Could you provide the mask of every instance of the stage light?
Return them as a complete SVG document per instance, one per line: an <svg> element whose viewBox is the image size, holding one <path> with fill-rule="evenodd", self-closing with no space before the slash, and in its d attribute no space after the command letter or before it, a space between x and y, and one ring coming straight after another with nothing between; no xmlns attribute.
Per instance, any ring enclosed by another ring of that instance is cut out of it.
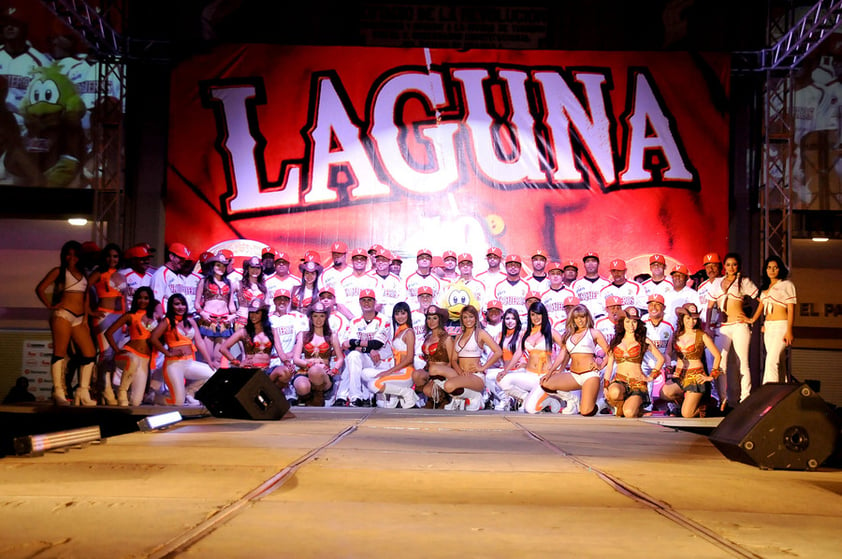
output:
<svg viewBox="0 0 842 559"><path fill-rule="evenodd" d="M149 416L137 422L138 428L144 432L163 429L181 421L183 416L177 411Z"/></svg>
<svg viewBox="0 0 842 559"><path fill-rule="evenodd" d="M99 425L77 429L57 432L48 434L32 435L15 438L14 443L15 450L18 455L42 455L46 451L81 445L88 443L101 441L101 434Z"/></svg>
<svg viewBox="0 0 842 559"><path fill-rule="evenodd" d="M87 225L88 221L87 219L83 218L70 218L69 220L68 218L68 223L73 226L83 226Z"/></svg>
<svg viewBox="0 0 842 559"><path fill-rule="evenodd" d="M828 237L818 236L814 236L813 238L812 236L812 241L817 242L828 242L829 240L829 238Z"/></svg>

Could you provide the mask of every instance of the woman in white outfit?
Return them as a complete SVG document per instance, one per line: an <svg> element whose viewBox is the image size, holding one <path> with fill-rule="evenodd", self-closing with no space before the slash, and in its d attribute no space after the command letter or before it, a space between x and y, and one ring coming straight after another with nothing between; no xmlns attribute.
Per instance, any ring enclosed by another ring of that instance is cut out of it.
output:
<svg viewBox="0 0 842 559"><path fill-rule="evenodd" d="M778 256L770 256L764 263L762 280L759 299L761 303L749 322L753 324L763 315L763 337L766 354L763 378L763 384L782 381L779 369L779 365L782 355L787 347L793 343L793 326L795 305L797 301L795 285L787 279L789 270Z"/></svg>
<svg viewBox="0 0 842 559"><path fill-rule="evenodd" d="M483 329L477 309L471 305L466 305L460 312L461 333L454 339L454 350L451 356L451 368L455 371L457 376L447 379L444 384L444 388L453 398L454 408L462 408L471 411L482 409L484 403L483 396L485 385L485 374L488 369L499 360L502 355L502 350L489 333ZM481 362L485 348L491 353L486 360Z"/></svg>
<svg viewBox="0 0 842 559"><path fill-rule="evenodd" d="M369 368L363 369L362 374L371 392L375 394L378 407L396 408L399 403L403 409L416 407L419 399L413 387L413 377L415 354L415 334L410 321L411 312L409 306L406 302L397 302L392 311L392 328L393 334L390 342L394 359L394 365L385 371L377 368Z"/></svg>
<svg viewBox="0 0 842 559"><path fill-rule="evenodd" d="M744 313L744 298L757 298L758 289L751 279L743 276L741 270L741 257L735 253L728 253L724 259L725 276L711 287L709 294L708 313L706 324L710 324L713 306L716 305L722 314L722 321L718 337L713 339L721 353L721 366L725 374L727 387L720 405L723 410L727 404L727 398L738 397L740 403L750 395L752 384L749 359L750 327L750 320ZM732 348L739 360L740 366L738 373L728 369L728 356ZM734 381L738 381L739 390L735 390L737 385Z"/></svg>

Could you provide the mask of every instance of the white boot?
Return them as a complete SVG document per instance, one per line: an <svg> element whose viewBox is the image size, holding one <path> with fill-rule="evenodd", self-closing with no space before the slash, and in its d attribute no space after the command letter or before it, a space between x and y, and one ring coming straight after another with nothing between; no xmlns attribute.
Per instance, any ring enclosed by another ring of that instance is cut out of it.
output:
<svg viewBox="0 0 842 559"><path fill-rule="evenodd" d="M89 389L94 366L93 362L84 364L80 368L80 386L76 389L74 401L75 405L92 406L96 406L96 401L91 399Z"/></svg>
<svg viewBox="0 0 842 559"><path fill-rule="evenodd" d="M114 406L118 405L118 401L114 393L111 380L111 373L107 371L102 370L104 386L102 396L104 401L106 405Z"/></svg>
<svg viewBox="0 0 842 559"><path fill-rule="evenodd" d="M555 394L563 401L565 405L561 411L562 415L573 415L578 413L579 409L579 398L572 392L557 391Z"/></svg>
<svg viewBox="0 0 842 559"><path fill-rule="evenodd" d="M65 378L66 368L66 359L61 359L51 364L51 373L53 384L53 390L52 397L56 405L69 405L66 393L66 382Z"/></svg>
<svg viewBox="0 0 842 559"><path fill-rule="evenodd" d="M413 408L417 406L419 398L413 387L404 387L399 389L397 396L399 398L400 402L402 408L407 409Z"/></svg>
<svg viewBox="0 0 842 559"><path fill-rule="evenodd" d="M129 407L128 391L131 386L134 375L127 370L122 373L120 380L120 384L117 395L117 405L124 407Z"/></svg>

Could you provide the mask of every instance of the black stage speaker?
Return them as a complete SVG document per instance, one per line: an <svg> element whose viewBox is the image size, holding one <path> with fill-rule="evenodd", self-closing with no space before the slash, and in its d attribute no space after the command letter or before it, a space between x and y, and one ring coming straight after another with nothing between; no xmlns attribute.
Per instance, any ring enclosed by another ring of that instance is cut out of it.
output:
<svg viewBox="0 0 842 559"><path fill-rule="evenodd" d="M767 469L815 470L833 453L838 440L840 427L836 416L827 404L806 384L769 383L760 387L723 419L710 436L710 440L726 458Z"/></svg>
<svg viewBox="0 0 842 559"><path fill-rule="evenodd" d="M214 416L241 419L264 420L278 420L288 411L290 406L281 389L274 384L263 370L251 368L229 368L219 370L196 392L196 397Z"/></svg>

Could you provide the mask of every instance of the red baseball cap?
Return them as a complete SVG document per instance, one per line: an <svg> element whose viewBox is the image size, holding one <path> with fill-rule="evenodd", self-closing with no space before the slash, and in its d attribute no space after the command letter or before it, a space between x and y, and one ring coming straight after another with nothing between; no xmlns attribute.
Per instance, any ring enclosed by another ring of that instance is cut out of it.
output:
<svg viewBox="0 0 842 559"><path fill-rule="evenodd" d="M502 258L502 251L500 248L496 247L490 247L487 252L486 256L490 255L494 255L500 258Z"/></svg>
<svg viewBox="0 0 842 559"><path fill-rule="evenodd" d="M347 246L344 242L339 241L332 243L330 250L333 253L347 253Z"/></svg>
<svg viewBox="0 0 842 559"><path fill-rule="evenodd" d="M393 253L392 256L392 262L398 262L402 263L403 261L400 255Z"/></svg>
<svg viewBox="0 0 842 559"><path fill-rule="evenodd" d="M322 288L321 287L319 294L330 293L331 295L335 296L335 291L333 287L331 286L327 286Z"/></svg>
<svg viewBox="0 0 842 559"><path fill-rule="evenodd" d="M675 265L670 273L672 274L675 273L680 273L688 276L690 275L689 270L685 265L679 263Z"/></svg>
<svg viewBox="0 0 842 559"><path fill-rule="evenodd" d="M660 254L654 254L650 256L649 261L650 265L654 263L659 263L665 265L666 265L666 261L664 256Z"/></svg>
<svg viewBox="0 0 842 559"><path fill-rule="evenodd" d="M374 252L375 258L380 257L384 258L391 261L392 259L392 254L389 250L382 247L381 247Z"/></svg>
<svg viewBox="0 0 842 559"><path fill-rule="evenodd" d="M505 264L511 263L515 263L522 264L522 260L520 256L516 254L510 254L506 256L505 260Z"/></svg>
<svg viewBox="0 0 842 559"><path fill-rule="evenodd" d="M359 294L359 299L367 298L371 298L376 300L376 295L374 290L370 289L362 289Z"/></svg>
<svg viewBox="0 0 842 559"><path fill-rule="evenodd" d="M458 260L457 255L454 251L451 250L447 250L443 252L442 256L442 260L452 257Z"/></svg>
<svg viewBox="0 0 842 559"><path fill-rule="evenodd" d="M540 301L542 296L541 293L531 290L526 293L526 294L524 298L525 301L534 298L539 300Z"/></svg>
<svg viewBox="0 0 842 559"><path fill-rule="evenodd" d="M562 266L560 262L552 262L548 265L547 269L547 273L554 270L563 271L563 270Z"/></svg>
<svg viewBox="0 0 842 559"><path fill-rule="evenodd" d="M320 262L321 259L319 253L313 250L307 250L304 255L303 259L305 263L308 262Z"/></svg>
<svg viewBox="0 0 842 559"><path fill-rule="evenodd" d="M226 249L222 249L217 252L217 255L224 257L227 261L231 261L233 259L234 255L233 251Z"/></svg>
<svg viewBox="0 0 842 559"><path fill-rule="evenodd" d="M143 258L150 257L151 255L146 247L141 245L132 247L125 251L124 258L128 259L135 258L141 259Z"/></svg>
<svg viewBox="0 0 842 559"><path fill-rule="evenodd" d="M578 270L578 266L575 260L571 259L568 259L563 262L562 268L572 267Z"/></svg>
<svg viewBox="0 0 842 559"><path fill-rule="evenodd" d="M496 299L492 299L487 302L486 308L487 310L494 309L503 310L502 302Z"/></svg>
<svg viewBox="0 0 842 559"><path fill-rule="evenodd" d="M654 293L650 295L649 295L647 303L656 302L662 304L660 305L665 305L665 300L663 296L659 294L655 293Z"/></svg>
<svg viewBox="0 0 842 559"><path fill-rule="evenodd" d="M438 256L432 256L431 268L432 267L442 267L444 266L444 262L442 257Z"/></svg>
<svg viewBox="0 0 842 559"><path fill-rule="evenodd" d="M264 249L263 247L261 254L261 258L265 257L267 255L272 255L275 260L279 256L279 252L273 248L271 247L265 247Z"/></svg>
<svg viewBox="0 0 842 559"><path fill-rule="evenodd" d="M710 263L721 263L720 257L718 253L713 252L706 254L703 258L703 265Z"/></svg>
<svg viewBox="0 0 842 559"><path fill-rule="evenodd" d="M369 248L368 253L375 253L379 250L383 248L381 245L377 244L374 244Z"/></svg>
<svg viewBox="0 0 842 559"><path fill-rule="evenodd" d="M599 256L597 252L590 251L585 254L582 259L583 261L589 258L595 258L593 259L599 260Z"/></svg>
<svg viewBox="0 0 842 559"><path fill-rule="evenodd" d="M273 295L273 299L280 297L282 297L291 298L291 294L289 290L287 289L282 288L276 290Z"/></svg>
<svg viewBox="0 0 842 559"><path fill-rule="evenodd" d="M365 249L361 248L356 248L352 251L351 256L352 260L354 257L361 256L368 258L368 254Z"/></svg>
<svg viewBox="0 0 842 559"><path fill-rule="evenodd" d="M571 306L575 306L580 304L580 301L578 297L574 296L569 296L564 299L563 304L564 307Z"/></svg>
<svg viewBox="0 0 842 559"><path fill-rule="evenodd" d="M275 261L283 260L290 264L292 262L290 255L285 252L282 251L278 251L275 257Z"/></svg>
<svg viewBox="0 0 842 559"><path fill-rule="evenodd" d="M609 270L627 270L626 262L622 259L615 259L610 262Z"/></svg>
<svg viewBox="0 0 842 559"><path fill-rule="evenodd" d="M433 294L433 289L429 286L423 285L425 286L420 286L417 291L417 295L422 295L424 294L432 296Z"/></svg>
<svg viewBox="0 0 842 559"><path fill-rule="evenodd" d="M186 259L190 258L190 252L188 248L184 244L176 242L171 244L169 248L169 252L179 257Z"/></svg>
<svg viewBox="0 0 842 559"><path fill-rule="evenodd" d="M422 248L417 251L416 257L421 257L419 256L426 255L432 257L432 252L430 249L426 248Z"/></svg>
<svg viewBox="0 0 842 559"><path fill-rule="evenodd" d="M457 262L462 263L460 262L467 261L473 263L472 256L471 254L467 253L461 253L463 254L459 254L457 258Z"/></svg>
<svg viewBox="0 0 842 559"><path fill-rule="evenodd" d="M89 253L93 253L101 251L100 247L93 241L86 241L81 244L81 248L82 252Z"/></svg>
<svg viewBox="0 0 842 559"><path fill-rule="evenodd" d="M206 263L212 258L215 256L212 252L206 251L200 254L199 258L199 262L202 264Z"/></svg>
<svg viewBox="0 0 842 559"><path fill-rule="evenodd" d="M535 250L532 256L533 259L537 256L542 257L546 259L547 255L545 250L539 248Z"/></svg>
<svg viewBox="0 0 842 559"><path fill-rule="evenodd" d="M622 300L621 298L617 296L612 295L605 298L605 306L606 308L612 306L621 306L622 304Z"/></svg>

